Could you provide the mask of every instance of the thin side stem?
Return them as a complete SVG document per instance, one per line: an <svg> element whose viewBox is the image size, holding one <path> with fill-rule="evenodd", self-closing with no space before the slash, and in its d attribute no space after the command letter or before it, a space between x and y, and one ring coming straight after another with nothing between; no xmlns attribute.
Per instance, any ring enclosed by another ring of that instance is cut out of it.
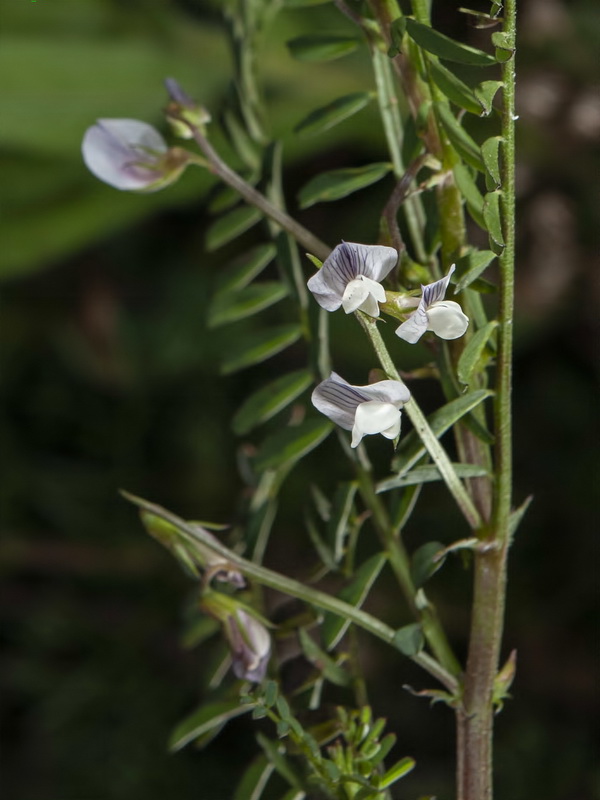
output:
<svg viewBox="0 0 600 800"><path fill-rule="evenodd" d="M210 170L228 185L239 193L246 202L256 207L266 216L274 221L290 234L304 247L311 253L324 262L332 249L294 219L271 203L265 196L245 181L223 161L204 135L196 127L191 127L195 140L208 161Z"/></svg>
<svg viewBox="0 0 600 800"><path fill-rule="evenodd" d="M472 500L458 476L445 450L431 429L425 416L412 396L404 408L429 454L436 465L443 479L467 522L474 531L482 528L482 520ZM375 320L357 311L357 316L361 325L369 337L383 369L391 379L401 381L401 378L391 358L379 331Z"/></svg>
<svg viewBox="0 0 600 800"><path fill-rule="evenodd" d="M510 537L512 469L511 378L514 299L515 211L514 165L515 161L514 121L515 117L515 55L502 65L503 82L502 149L502 185L501 208L505 246L500 258L500 296L498 352L496 377L495 422L496 443L495 452L496 480L490 537L487 543L482 545L475 561L474 600L466 678L463 710L459 712L459 744L463 750L458 754L460 764L458 794L460 800L492 800L493 792L492 742L493 732L493 691L498 666L504 620L506 566ZM514 51L516 28L516 0L504 0L504 31L507 35L508 45Z"/></svg>
<svg viewBox="0 0 600 800"><path fill-rule="evenodd" d="M375 491L370 473L357 459L355 463L360 492L366 505L373 515L373 521L382 543L388 554L391 566L397 578L400 587L411 611L420 624L426 640L437 660L452 674L459 675L462 669L448 641L435 608L429 601L422 590L417 603L417 590L412 579L409 556L400 538L396 534L386 509L380 498Z"/></svg>
<svg viewBox="0 0 600 800"><path fill-rule="evenodd" d="M307 603L345 618L394 647L395 630L379 619L356 607L337 598L294 579L289 578L244 558L206 534L200 526L188 523L162 507L126 492L121 492L125 498L140 508L164 520L174 526L191 545L198 543L221 556L244 574L263 585L297 598ZM419 653L411 658L438 680L452 693L456 693L458 689L458 681L436 661L425 653Z"/></svg>

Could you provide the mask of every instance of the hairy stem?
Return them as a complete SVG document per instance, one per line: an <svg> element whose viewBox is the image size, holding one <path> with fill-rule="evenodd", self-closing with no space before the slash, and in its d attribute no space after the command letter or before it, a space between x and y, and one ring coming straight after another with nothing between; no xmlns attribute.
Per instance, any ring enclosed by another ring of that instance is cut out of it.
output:
<svg viewBox="0 0 600 800"><path fill-rule="evenodd" d="M475 561L474 600L463 709L459 713L459 800L491 800L493 795L492 745L493 729L493 693L500 652L504 618L506 566L510 537L512 470L511 382L513 309L514 301L515 213L514 166L515 159L514 118L515 65L513 56L502 65L503 84L502 147L502 186L501 207L505 247L499 258L500 270L500 301L498 350L496 374L495 423L496 440L495 453L496 480L489 538L481 547ZM504 0L504 32L507 36L509 47L514 50L516 27L516 0Z"/></svg>

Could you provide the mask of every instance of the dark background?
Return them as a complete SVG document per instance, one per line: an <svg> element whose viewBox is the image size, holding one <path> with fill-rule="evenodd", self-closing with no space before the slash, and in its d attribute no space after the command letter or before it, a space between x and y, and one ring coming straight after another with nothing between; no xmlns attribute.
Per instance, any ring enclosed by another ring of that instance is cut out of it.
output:
<svg viewBox="0 0 600 800"><path fill-rule="evenodd" d="M229 521L240 485L229 421L244 395L286 364L302 366L302 354L292 349L270 364L224 379L216 374L221 339L205 327L206 309L218 269L262 235L259 228L210 256L203 251L209 178L198 170L164 193L137 197L105 187L85 171L78 152L83 131L99 116L140 118L160 124L163 76L174 75L217 116L232 72L217 2L118 2L114 0L5 0L0 55L1 104L0 161L2 168L1 275L0 568L2 572L1 645L3 790L13 800L225 800L254 749L250 722L233 722L208 750L166 754L170 729L201 700L207 669L207 651L185 652L180 643L184 612L193 588L172 559L144 534L134 512L116 493L122 486L189 517ZM594 756L592 729L598 717L597 321L600 148L600 11L595 0L524 0L520 1L517 319L515 375L515 500L535 495L511 553L505 651L519 650L514 694L497 721L497 779L499 800L592 800L600 797L600 771ZM359 55L315 67L291 61L284 40L313 28L306 15L318 13L329 30L347 30L331 8L283 13L269 37L261 64L274 135L285 140L288 200L313 173L386 158L374 107L318 139L297 141L291 129L308 111L342 94L370 88L369 64ZM398 788L398 797L413 798L424 792L452 797L452 718L448 711L402 692L402 683L423 687L423 676L365 637L363 647L374 707L398 734L398 755L416 755L419 769ZM389 184L380 184L334 206L320 205L299 216L329 244L344 238L373 242ZM331 442L284 489L290 509L276 525L270 562L290 572L310 546L294 512L312 469L326 479L338 452ZM456 646L464 651L470 576L455 559L430 584ZM449 542L462 532L443 490L427 489L426 501L405 532L410 550L433 538ZM334 327L337 368L358 383L372 364L367 346L344 320ZM453 4L433 3L443 31L479 42ZM376 600L383 616L391 602L384 579ZM435 387L421 388L426 408L440 402Z"/></svg>

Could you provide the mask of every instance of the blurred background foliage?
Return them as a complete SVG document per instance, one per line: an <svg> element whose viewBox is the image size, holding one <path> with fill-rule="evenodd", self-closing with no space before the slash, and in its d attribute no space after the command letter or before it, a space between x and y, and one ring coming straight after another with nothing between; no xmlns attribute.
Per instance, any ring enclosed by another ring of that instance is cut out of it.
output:
<svg viewBox="0 0 600 800"><path fill-rule="evenodd" d="M207 304L220 267L261 239L258 228L214 254L203 250L213 181L199 170L190 170L175 187L146 197L120 193L96 181L82 165L79 148L84 129L98 117L134 117L161 125L162 79L172 74L217 117L230 88L231 62L218 0L3 0L0 55L2 207L0 227L2 530L0 544L3 789L14 800L116 800L190 798L224 800L253 751L250 721L233 722L205 752L166 753L167 733L201 698L209 668L206 651L184 652L180 637L192 589L171 558L145 536L134 512L116 494L121 486L163 504L185 517L231 521L238 488L237 443L227 426L244 396L282 366L302 366L302 353L291 349L266 365L225 379L218 376L219 335L205 328ZM533 492L534 501L512 551L506 647L519 649L513 697L498 720L498 797L514 799L589 800L600 797L600 773L591 735L600 710L593 642L597 643L598 577L597 437L597 326L600 139L600 11L596 0L520 0L519 95L519 253L516 334L516 502ZM319 28L336 33L351 30L331 5L283 12L270 32L260 62L273 135L284 141L290 207L300 186L318 172L387 158L374 106L320 137L296 137L292 129L310 110L346 93L371 89L370 67L361 52L323 66L292 61L285 40ZM417 757L418 769L401 784L403 799L425 792L452 797L453 722L448 711L402 692L402 683L422 686L422 675L375 643L363 640L376 715L387 715L403 752ZM376 240L377 215L391 188L386 180L335 205L319 204L298 216L326 242ZM328 482L336 448L329 442L287 483L269 562L295 573L310 546L295 514L310 478ZM458 649L464 646L470 578L457 559L433 578L431 588ZM406 531L411 551L428 538L450 541L462 531L444 491L426 487L427 500ZM353 382L361 382L372 365L368 349L348 319L334 319L336 367ZM457 2L433 3L439 27L451 35L480 44L482 34L469 28ZM381 614L395 617L382 581L376 600ZM435 387L418 385L426 408L440 404ZM244 322L226 335L245 335ZM427 354L411 350L415 364Z"/></svg>

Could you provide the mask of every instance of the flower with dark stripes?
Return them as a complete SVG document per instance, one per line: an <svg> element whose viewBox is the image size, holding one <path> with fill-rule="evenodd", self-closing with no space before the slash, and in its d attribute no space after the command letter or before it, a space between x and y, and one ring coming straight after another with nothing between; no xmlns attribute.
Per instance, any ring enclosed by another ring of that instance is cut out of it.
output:
<svg viewBox="0 0 600 800"><path fill-rule="evenodd" d="M385 302L385 291L380 283L397 264L398 256L396 249L384 246L343 242L334 248L319 271L308 280L308 287L321 307L329 311L336 311L341 305L347 314L357 310L361 310L373 317L379 316L379 304Z"/></svg>
<svg viewBox="0 0 600 800"><path fill-rule="evenodd" d="M469 324L469 318L464 314L460 305L453 301L448 301L444 299L451 276L455 269L453 264L444 278L422 287L422 296L416 309L395 331L399 337L410 343L416 343L426 331L432 331L442 339L450 340L458 338L464 334Z"/></svg>
<svg viewBox="0 0 600 800"><path fill-rule="evenodd" d="M320 411L341 427L352 432L351 447L356 447L365 435L380 433L389 440L399 437L401 421L401 408L410 398L410 391L401 381L385 380L366 386L352 386L333 371L330 376L316 387L312 395L312 404Z"/></svg>

